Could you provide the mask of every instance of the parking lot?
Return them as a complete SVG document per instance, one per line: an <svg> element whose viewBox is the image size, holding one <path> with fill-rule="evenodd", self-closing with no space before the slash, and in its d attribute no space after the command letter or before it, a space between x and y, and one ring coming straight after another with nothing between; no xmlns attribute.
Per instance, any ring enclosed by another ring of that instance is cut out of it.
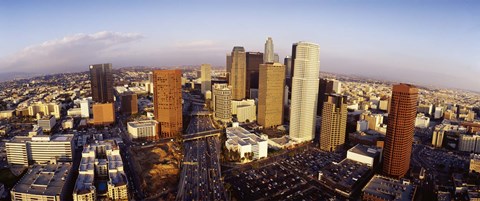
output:
<svg viewBox="0 0 480 201"><path fill-rule="evenodd" d="M332 196L328 193L318 188L319 184L317 180L318 170L324 167L334 161L338 162L342 158L340 154L323 152L315 148L309 149L265 166L231 175L227 175L225 181L229 184L233 194L238 200L261 200L267 198L270 200L310 200L326 199Z"/></svg>

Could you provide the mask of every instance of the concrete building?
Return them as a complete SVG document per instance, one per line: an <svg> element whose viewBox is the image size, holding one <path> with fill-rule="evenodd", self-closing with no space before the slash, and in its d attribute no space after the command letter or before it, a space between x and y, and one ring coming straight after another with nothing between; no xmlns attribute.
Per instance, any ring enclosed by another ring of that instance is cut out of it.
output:
<svg viewBox="0 0 480 201"><path fill-rule="evenodd" d="M390 100L389 102L390 97L385 97L387 98L382 99L379 101L379 105L378 109L384 111L388 111L389 108L389 104Z"/></svg>
<svg viewBox="0 0 480 201"><path fill-rule="evenodd" d="M382 149L379 148L374 146L369 146L358 144L357 145L353 147L347 151L347 159L348 159L362 163L366 164L370 167L372 167L376 166L380 164L381 156Z"/></svg>
<svg viewBox="0 0 480 201"><path fill-rule="evenodd" d="M417 112L420 113L426 114L427 115L432 115L433 107L433 105L431 104L419 104L417 108Z"/></svg>
<svg viewBox="0 0 480 201"><path fill-rule="evenodd" d="M321 116L322 115L323 105L325 101L327 96L326 94L330 94L335 92L333 90L334 80L328 79L320 79L319 82L318 95L317 112L317 116Z"/></svg>
<svg viewBox="0 0 480 201"><path fill-rule="evenodd" d="M205 95L207 91L211 90L211 65L209 64L202 64L201 67L201 79L200 77L201 85L201 93Z"/></svg>
<svg viewBox="0 0 480 201"><path fill-rule="evenodd" d="M52 115L57 119L59 119L61 114L61 104L59 103L52 102L48 103L42 102L37 102L30 104L28 107L28 115L33 117L38 115L39 113L41 117L42 116L48 116Z"/></svg>
<svg viewBox="0 0 480 201"><path fill-rule="evenodd" d="M357 121L357 124L356 131L360 131L363 132L368 130L369 128L369 122L366 120L361 120Z"/></svg>
<svg viewBox="0 0 480 201"><path fill-rule="evenodd" d="M73 201L85 201L105 199L110 200L128 200L128 181L124 169L119 147L114 141L102 141L85 146L82 152L82 158L80 162L78 179L77 178L73 192ZM96 186L104 186L104 188L96 188Z"/></svg>
<svg viewBox="0 0 480 201"><path fill-rule="evenodd" d="M93 124L96 125L106 125L113 124L115 121L115 112L114 103L96 103L92 105L93 115Z"/></svg>
<svg viewBox="0 0 480 201"><path fill-rule="evenodd" d="M407 180L398 180L378 175L375 175L362 190L362 200L365 201L413 201L415 196L416 191L416 187Z"/></svg>
<svg viewBox="0 0 480 201"><path fill-rule="evenodd" d="M80 102L81 113L81 117L84 118L89 118L90 116L91 111L90 106L90 101L87 99L82 99Z"/></svg>
<svg viewBox="0 0 480 201"><path fill-rule="evenodd" d="M213 87L213 95L212 99L213 103L214 118L221 121L225 123L227 122L231 122L232 114L232 108L231 110L232 104L232 87L227 85L228 84L215 84Z"/></svg>
<svg viewBox="0 0 480 201"><path fill-rule="evenodd" d="M285 66L279 63L268 63L266 64L261 64L259 78L260 82L259 86L258 111L258 123L265 128L275 127L283 124L284 110L284 105L283 107L284 99L285 73Z"/></svg>
<svg viewBox="0 0 480 201"><path fill-rule="evenodd" d="M292 67L291 65L292 61L291 63L292 58L290 56L286 56L284 59L285 71L286 74L285 75L286 79L288 79L292 77Z"/></svg>
<svg viewBox="0 0 480 201"><path fill-rule="evenodd" d="M245 129L239 126L238 122L234 122L231 127L226 128L227 139L225 143L227 149L231 151L236 151L240 154L240 158L245 158L245 154L249 153L253 153L253 160L262 158L266 158L268 154L268 138L265 134L261 137L251 133Z"/></svg>
<svg viewBox="0 0 480 201"><path fill-rule="evenodd" d="M45 116L38 120L37 119L37 123L38 127L41 127L43 131L47 131L47 132L51 131L54 127L56 123L56 120L54 116Z"/></svg>
<svg viewBox="0 0 480 201"><path fill-rule="evenodd" d="M232 106L231 107L231 114L237 116L237 121L240 122L252 122L257 120L256 115L256 104L254 99L246 99L248 100L236 101L231 101Z"/></svg>
<svg viewBox="0 0 480 201"><path fill-rule="evenodd" d="M244 48L243 47L235 46L232 51L231 56L231 68L229 72L228 72L230 76L229 79L229 85L232 86L232 99L235 100L241 100L245 98L246 94L246 53Z"/></svg>
<svg viewBox="0 0 480 201"><path fill-rule="evenodd" d="M378 129L381 125L383 122L383 115L381 114L363 113L360 118L367 121L368 123L368 129L374 130L378 130Z"/></svg>
<svg viewBox="0 0 480 201"><path fill-rule="evenodd" d="M334 94L329 94L326 99L323 106L322 119L320 134L320 149L326 151L336 151L345 144L346 133L347 115L347 97Z"/></svg>
<svg viewBox="0 0 480 201"><path fill-rule="evenodd" d="M407 84L399 84L393 86L392 94L392 98L388 120L387 132L385 139L383 173L392 177L401 178L406 174L410 166L410 162L414 131L414 127L416 115L416 108L418 97L418 88Z"/></svg>
<svg viewBox="0 0 480 201"><path fill-rule="evenodd" d="M415 127L420 128L426 128L428 127L430 122L430 118L425 116L423 113L419 113L418 115L417 113L417 116L415 120Z"/></svg>
<svg viewBox="0 0 480 201"><path fill-rule="evenodd" d="M43 164L49 162L53 163L56 161L72 161L74 153L74 146L73 142L74 134L62 134L60 135L55 135L51 136L45 135L39 135L31 137L31 141L27 141L29 150L28 152L33 163Z"/></svg>
<svg viewBox="0 0 480 201"><path fill-rule="evenodd" d="M443 140L445 136L445 132L447 128L445 127L447 126L442 124L440 125L435 126L432 137L432 146L433 146L437 148L441 148L443 145Z"/></svg>
<svg viewBox="0 0 480 201"><path fill-rule="evenodd" d="M130 92L126 92L121 94L120 95L121 108L120 110L123 114L127 114L129 115L138 113L138 98L136 93Z"/></svg>
<svg viewBox="0 0 480 201"><path fill-rule="evenodd" d="M480 135L476 135L460 134L458 145L458 150L461 151L477 153L480 153Z"/></svg>
<svg viewBox="0 0 480 201"><path fill-rule="evenodd" d="M28 166L31 159L29 145L30 140L31 142L31 137L21 136L15 136L9 141L5 143L5 148L7 157L7 161L9 165L19 165Z"/></svg>
<svg viewBox="0 0 480 201"><path fill-rule="evenodd" d="M469 167L469 172L473 172L474 171L478 173L480 173L480 154L471 154L470 162Z"/></svg>
<svg viewBox="0 0 480 201"><path fill-rule="evenodd" d="M273 41L271 37L268 37L265 43L265 47L264 51L263 58L264 63L273 63L275 61L275 57Z"/></svg>
<svg viewBox="0 0 480 201"><path fill-rule="evenodd" d="M435 107L434 118L435 119L439 119L443 117L444 109L443 107Z"/></svg>
<svg viewBox="0 0 480 201"><path fill-rule="evenodd" d="M263 65L263 58L264 54L260 52L247 52L246 55L246 96L251 99L256 98L255 95L255 91L257 91L259 87L259 68L262 63Z"/></svg>
<svg viewBox="0 0 480 201"><path fill-rule="evenodd" d="M292 89L290 115L290 138L291 138L297 141L309 141L313 139L315 135L316 120L317 102L318 98L319 74L320 60L319 56L320 50L319 46L316 44L305 42L298 42L293 45L292 52L292 64L293 70Z"/></svg>
<svg viewBox="0 0 480 201"><path fill-rule="evenodd" d="M157 133L158 135L157 127L158 129L158 123L154 120L147 120L143 121L139 121L129 122L128 121L127 126L130 139L156 139L158 138Z"/></svg>
<svg viewBox="0 0 480 201"><path fill-rule="evenodd" d="M65 129L73 129L74 127L74 120L73 118L69 118L65 120L62 123L62 128Z"/></svg>
<svg viewBox="0 0 480 201"><path fill-rule="evenodd" d="M114 99L113 94L113 86L112 63L107 63L105 64L98 64L90 65L89 67L91 86L92 98L94 102L101 103L113 103Z"/></svg>
<svg viewBox="0 0 480 201"><path fill-rule="evenodd" d="M178 135L181 135L183 129L182 110L182 91L181 80L182 74L181 70L153 70L154 88L154 110L155 120L159 123L160 129L159 131L160 133L159 137L162 139L167 138L172 138Z"/></svg>
<svg viewBox="0 0 480 201"><path fill-rule="evenodd" d="M15 112L15 110L3 110L5 111L0 111L0 119L8 119L12 117L13 117L13 116Z"/></svg>
<svg viewBox="0 0 480 201"><path fill-rule="evenodd" d="M61 162L63 163L51 164L35 165L27 171L27 172L17 183L11 190L11 201L32 201L36 200L57 201L69 200L70 196L68 192L68 187L71 182L71 169L72 163Z"/></svg>

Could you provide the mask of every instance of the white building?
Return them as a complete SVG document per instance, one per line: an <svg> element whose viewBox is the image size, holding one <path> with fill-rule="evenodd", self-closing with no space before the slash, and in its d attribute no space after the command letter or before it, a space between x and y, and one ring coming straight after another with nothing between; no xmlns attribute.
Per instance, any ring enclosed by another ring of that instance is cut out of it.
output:
<svg viewBox="0 0 480 201"><path fill-rule="evenodd" d="M54 116L44 116L44 117L38 120L37 123L38 127L40 127L44 130L42 131L49 131L55 126L56 122L56 120Z"/></svg>
<svg viewBox="0 0 480 201"><path fill-rule="evenodd" d="M430 115L432 114L433 106L432 104L419 104L419 106L417 108L417 112L426 114Z"/></svg>
<svg viewBox="0 0 480 201"><path fill-rule="evenodd" d="M55 102L49 103L40 102L36 102L31 104L28 106L28 112L29 116L35 116L40 113L41 114L42 114L45 116L53 115L56 119L59 119L61 114L61 105L58 103L53 103Z"/></svg>
<svg viewBox="0 0 480 201"><path fill-rule="evenodd" d="M128 122L127 125L128 132L131 139L151 139L156 138L157 134L157 130L158 124L155 120L146 120L144 121L140 121Z"/></svg>
<svg viewBox="0 0 480 201"><path fill-rule="evenodd" d="M19 165L28 166L31 159L29 153L29 149L28 151L27 143L32 140L31 139L30 137L20 136L15 136L9 141L5 143L5 146L8 164L11 165Z"/></svg>
<svg viewBox="0 0 480 201"><path fill-rule="evenodd" d="M238 151L240 155L240 158L244 158L246 153L252 152L254 160L267 157L268 153L268 138L265 134L260 137L251 133L245 129L239 126L238 122L234 122L231 127L226 128L227 139L225 143L227 149L233 151Z"/></svg>
<svg viewBox="0 0 480 201"><path fill-rule="evenodd" d="M16 110L3 110L5 111L0 111L0 119L7 119L12 117L15 111Z"/></svg>
<svg viewBox="0 0 480 201"><path fill-rule="evenodd" d="M294 75L292 79L292 90L291 99L289 135L293 139L299 141L309 141L314 138L316 122L316 116L318 96L320 59L319 57L320 51L319 45L307 42L299 42L292 45L296 53L292 59L294 71Z"/></svg>
<svg viewBox="0 0 480 201"><path fill-rule="evenodd" d="M73 201L94 201L99 196L95 185L98 181L94 178L103 177L108 177L107 188L107 193L104 195L110 200L128 200L128 194L127 190L128 183L126 175L123 168L123 164L119 148L114 141L102 141L85 146L82 152L82 158L79 167L79 174L74 186L73 197Z"/></svg>
<svg viewBox="0 0 480 201"><path fill-rule="evenodd" d="M263 63L273 63L275 61L274 48L273 41L271 37L268 37L265 43L265 46L263 58Z"/></svg>
<svg viewBox="0 0 480 201"><path fill-rule="evenodd" d="M356 131L363 131L361 132L368 130L368 121L366 120L361 120L357 121Z"/></svg>
<svg viewBox="0 0 480 201"><path fill-rule="evenodd" d="M347 159L348 159L362 163L366 164L371 167L375 166L380 163L382 149L375 147L371 147L359 144L358 144L347 151Z"/></svg>
<svg viewBox="0 0 480 201"><path fill-rule="evenodd" d="M231 101L232 106L231 107L231 114L233 115L237 115L238 122L246 122L247 120L250 122L256 121L256 104L254 99L246 99L248 100L236 101Z"/></svg>
<svg viewBox="0 0 480 201"><path fill-rule="evenodd" d="M443 107L435 107L434 118L435 119L439 119L443 117L444 109Z"/></svg>
<svg viewBox="0 0 480 201"><path fill-rule="evenodd" d="M231 111L232 91L232 87L227 85L228 84L215 84L213 87L213 95L212 99L213 103L212 105L215 119L224 122L231 122L231 118L232 116Z"/></svg>
<svg viewBox="0 0 480 201"><path fill-rule="evenodd" d="M459 150L462 151L478 153L480 153L480 135L473 135L461 134L459 140Z"/></svg>
<svg viewBox="0 0 480 201"><path fill-rule="evenodd" d="M81 117L84 118L89 118L90 114L90 103L88 99L82 99L80 102L81 113Z"/></svg>
<svg viewBox="0 0 480 201"><path fill-rule="evenodd" d="M428 127L430 122L430 118L425 116L423 113L418 113L415 122L415 127L420 128L426 128Z"/></svg>
<svg viewBox="0 0 480 201"><path fill-rule="evenodd" d="M341 86L342 84L340 81L336 80L332 80L333 82L333 86L332 88L334 93L339 94L343 93L342 92Z"/></svg>

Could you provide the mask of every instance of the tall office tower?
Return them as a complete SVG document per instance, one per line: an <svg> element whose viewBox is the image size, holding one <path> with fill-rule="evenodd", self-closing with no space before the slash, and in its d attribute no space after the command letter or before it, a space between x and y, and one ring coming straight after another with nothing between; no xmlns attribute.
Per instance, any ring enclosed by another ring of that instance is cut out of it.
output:
<svg viewBox="0 0 480 201"><path fill-rule="evenodd" d="M265 128L281 125L283 124L283 112L284 106L283 106L285 79L285 66L279 63L269 63L265 64L260 64L260 82L259 87L258 110L258 123Z"/></svg>
<svg viewBox="0 0 480 201"><path fill-rule="evenodd" d="M113 78L112 74L111 63L104 64L97 64L89 66L90 70L91 88L92 96L94 101L98 103L105 103L110 102L110 103L114 101L113 94Z"/></svg>
<svg viewBox="0 0 480 201"><path fill-rule="evenodd" d="M232 51L231 56L232 64L231 62L231 67L230 71L231 71L229 79L229 85L232 86L233 91L232 95L232 99L237 100L241 100L245 98L246 92L246 53L244 48L243 47L235 46Z"/></svg>
<svg viewBox="0 0 480 201"><path fill-rule="evenodd" d="M292 77L292 58L290 56L286 56L284 59L284 63L286 71L285 70L286 74L285 76L287 80L288 79Z"/></svg>
<svg viewBox="0 0 480 201"><path fill-rule="evenodd" d="M246 55L246 70L247 74L246 79L246 97L251 98L252 98L251 93L251 89L258 89L259 85L259 67L263 62L263 58L264 54L260 52L247 52Z"/></svg>
<svg viewBox="0 0 480 201"><path fill-rule="evenodd" d="M212 90L211 89L211 65L209 64L202 64L201 67L201 91L205 96L206 91Z"/></svg>
<svg viewBox="0 0 480 201"><path fill-rule="evenodd" d="M323 108L322 113L322 119L320 135L320 149L326 151L335 151L342 146L345 142L346 133L347 113L347 97L334 94L329 94L326 98Z"/></svg>
<svg viewBox="0 0 480 201"><path fill-rule="evenodd" d="M232 57L231 53L228 53L226 56L226 73L227 83L231 82L230 81L230 77L232 64Z"/></svg>
<svg viewBox="0 0 480 201"><path fill-rule="evenodd" d="M390 108L390 112L388 118L388 123L386 137L385 137L383 173L389 176L399 178L404 176L409 169L414 131L414 125L416 117L416 108L418 96L418 89L414 86L406 84L399 84L393 86Z"/></svg>
<svg viewBox="0 0 480 201"><path fill-rule="evenodd" d="M299 42L293 45L294 52L294 56L292 60L292 65L294 72L292 82L291 109L290 110L290 138L300 141L308 141L313 139L315 134L315 128L318 93L320 58L319 54L320 50L319 45L307 42Z"/></svg>
<svg viewBox="0 0 480 201"><path fill-rule="evenodd" d="M322 114L324 103L325 102L328 95L329 94L333 93L333 82L332 80L324 79L320 79L319 82L318 102L317 107L317 114L318 116L322 116Z"/></svg>
<svg viewBox="0 0 480 201"><path fill-rule="evenodd" d="M120 95L121 107L121 112L124 114L137 114L138 112L138 98L136 93L132 92L125 92Z"/></svg>
<svg viewBox="0 0 480 201"><path fill-rule="evenodd" d="M280 62L279 58L280 58L278 54L276 52L274 55L274 63L279 63Z"/></svg>
<svg viewBox="0 0 480 201"><path fill-rule="evenodd" d="M159 138L172 138L178 135L181 135L183 129L182 122L182 91L181 80L182 74L181 70L153 70L154 88L154 112L155 120L159 121L160 131Z"/></svg>
<svg viewBox="0 0 480 201"><path fill-rule="evenodd" d="M215 119L219 120L226 123L227 122L231 122L232 114L232 109L231 111L232 103L232 87L227 85L228 84L215 84L213 87L213 96L212 96L214 115Z"/></svg>
<svg viewBox="0 0 480 201"><path fill-rule="evenodd" d="M264 63L273 63L275 58L274 48L273 41L271 37L268 37L265 43L265 47L264 51L263 60Z"/></svg>

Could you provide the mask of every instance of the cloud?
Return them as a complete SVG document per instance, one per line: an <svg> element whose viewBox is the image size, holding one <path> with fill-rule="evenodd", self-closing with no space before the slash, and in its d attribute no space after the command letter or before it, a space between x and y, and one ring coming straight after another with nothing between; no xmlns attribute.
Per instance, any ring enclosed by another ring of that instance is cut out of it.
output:
<svg viewBox="0 0 480 201"><path fill-rule="evenodd" d="M0 59L0 69L4 72L10 72L15 71L51 73L55 72L78 71L80 66L86 66L92 63L112 62L104 59L117 56L113 50L117 50L125 45L143 39L142 35L138 33L123 33L117 32L103 31L98 33L88 34L80 33L64 37L60 39L49 40L42 43L30 46L14 54Z"/></svg>

